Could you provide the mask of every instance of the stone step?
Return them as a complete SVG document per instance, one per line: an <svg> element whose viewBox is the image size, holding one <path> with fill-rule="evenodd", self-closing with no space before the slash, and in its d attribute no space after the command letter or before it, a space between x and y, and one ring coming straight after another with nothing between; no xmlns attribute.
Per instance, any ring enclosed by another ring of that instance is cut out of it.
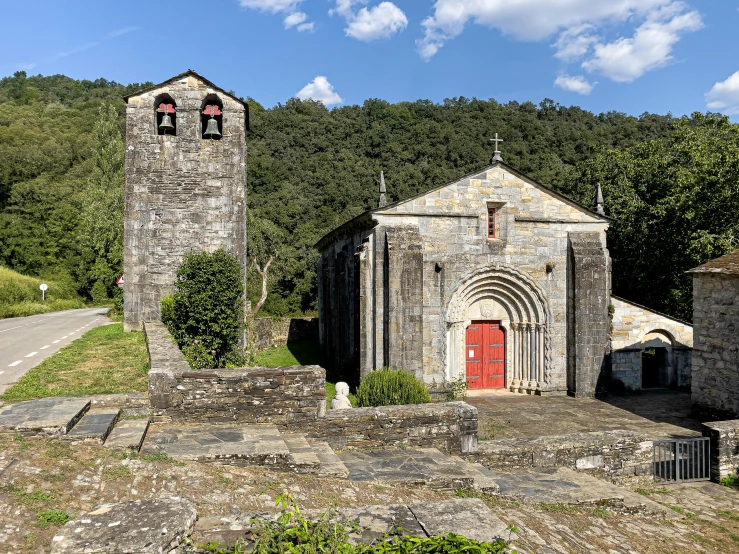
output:
<svg viewBox="0 0 739 554"><path fill-rule="evenodd" d="M128 419L119 421L108 436L104 444L105 448L113 448L128 449L137 452L139 451L146 435L149 425L149 419Z"/></svg>
<svg viewBox="0 0 739 554"><path fill-rule="evenodd" d="M290 469L290 452L277 428L271 425L200 424L177 425L155 424L151 425L141 448L141 453L150 454L165 454L172 458L244 466L256 465L272 467L280 469Z"/></svg>
<svg viewBox="0 0 739 554"><path fill-rule="evenodd" d="M291 468L298 473L318 473L321 464L319 459L304 435L300 434L283 434L282 438L289 451L289 463Z"/></svg>
<svg viewBox="0 0 739 554"><path fill-rule="evenodd" d="M64 435L77 423L90 408L90 399L80 398L52 397L36 400L16 403L5 407L0 414L0 429L15 431L25 435L41 434Z"/></svg>
<svg viewBox="0 0 739 554"><path fill-rule="evenodd" d="M107 409L92 409L87 412L64 437L65 439L98 442L102 444L115 425L120 415L120 409L116 408L109 408Z"/></svg>
<svg viewBox="0 0 739 554"><path fill-rule="evenodd" d="M315 440L308 440L310 445L320 461L320 467L317 474L320 476L347 478L349 474L349 471L327 442Z"/></svg>
<svg viewBox="0 0 739 554"><path fill-rule="evenodd" d="M477 483L484 488L490 489L496 486L476 468L445 455L435 448L408 450L384 450L372 452L362 452L346 451L337 455L349 471L348 479L356 481L378 481L411 485L423 485L440 490L456 490L462 488L475 489Z"/></svg>

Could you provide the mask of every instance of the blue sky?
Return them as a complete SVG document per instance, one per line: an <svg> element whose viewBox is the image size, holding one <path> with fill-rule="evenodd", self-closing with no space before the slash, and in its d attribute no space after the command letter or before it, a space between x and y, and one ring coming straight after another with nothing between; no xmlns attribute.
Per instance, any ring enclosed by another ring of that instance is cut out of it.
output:
<svg viewBox="0 0 739 554"><path fill-rule="evenodd" d="M227 0L159 2L136 0L109 2L78 0L33 2L33 18L23 4L5 1L3 32L0 36L0 74L9 75L23 68L30 74L64 74L76 78L105 78L123 83L150 81L159 82L190 68L243 97L250 96L268 107L297 95L319 99L332 106L359 103L370 97L392 101L427 99L437 102L457 96L538 102L545 98L599 112L615 110L637 115L645 112L683 114L710 109L739 117L739 0L262 0Z"/></svg>

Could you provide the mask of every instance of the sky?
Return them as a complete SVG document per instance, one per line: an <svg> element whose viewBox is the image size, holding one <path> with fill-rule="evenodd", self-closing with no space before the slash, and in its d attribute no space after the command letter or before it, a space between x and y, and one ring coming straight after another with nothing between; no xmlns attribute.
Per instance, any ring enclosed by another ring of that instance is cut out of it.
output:
<svg viewBox="0 0 739 554"><path fill-rule="evenodd" d="M223 88L271 107L292 97L315 98L330 107L360 103L371 97L393 102L462 97L538 103L546 97L564 105L578 105L595 113L617 111L639 116L645 112L680 115L709 110L739 117L739 0L223 0L160 2L137 0L118 2L82 0L35 0L32 18L22 2L2 0L4 25L0 40L0 76L23 70L30 75L64 74L77 79L104 78L122 83L160 82L191 68Z"/></svg>

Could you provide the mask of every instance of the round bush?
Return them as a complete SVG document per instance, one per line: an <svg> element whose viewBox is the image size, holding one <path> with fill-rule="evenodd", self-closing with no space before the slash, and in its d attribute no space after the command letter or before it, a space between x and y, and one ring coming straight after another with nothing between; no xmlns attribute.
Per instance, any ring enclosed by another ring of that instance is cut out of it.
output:
<svg viewBox="0 0 739 554"><path fill-rule="evenodd" d="M373 372L364 377L356 393L357 403L361 407L415 404L432 403L430 395L422 382L413 375L401 369L384 369Z"/></svg>

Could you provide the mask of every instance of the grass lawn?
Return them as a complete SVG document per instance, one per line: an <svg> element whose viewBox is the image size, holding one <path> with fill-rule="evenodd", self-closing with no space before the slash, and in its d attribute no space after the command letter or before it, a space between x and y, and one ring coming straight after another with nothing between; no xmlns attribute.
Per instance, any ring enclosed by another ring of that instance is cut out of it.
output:
<svg viewBox="0 0 739 554"><path fill-rule="evenodd" d="M140 332L123 333L123 324L117 323L94 328L31 370L15 385L6 391L0 398L7 402L11 402L55 396L81 396L93 394L109 394L129 392L145 392L148 386L147 375L149 367L148 356L144 334Z"/></svg>
<svg viewBox="0 0 739 554"><path fill-rule="evenodd" d="M325 367L319 343L311 341L301 341L282 346L275 348L270 348L257 354L256 359L256 365L262 367L274 367L304 365L320 365ZM335 381L330 383L330 377L327 376L326 388L327 408L330 408L330 401L335 397ZM350 393L349 398L353 406L357 406L356 397Z"/></svg>

